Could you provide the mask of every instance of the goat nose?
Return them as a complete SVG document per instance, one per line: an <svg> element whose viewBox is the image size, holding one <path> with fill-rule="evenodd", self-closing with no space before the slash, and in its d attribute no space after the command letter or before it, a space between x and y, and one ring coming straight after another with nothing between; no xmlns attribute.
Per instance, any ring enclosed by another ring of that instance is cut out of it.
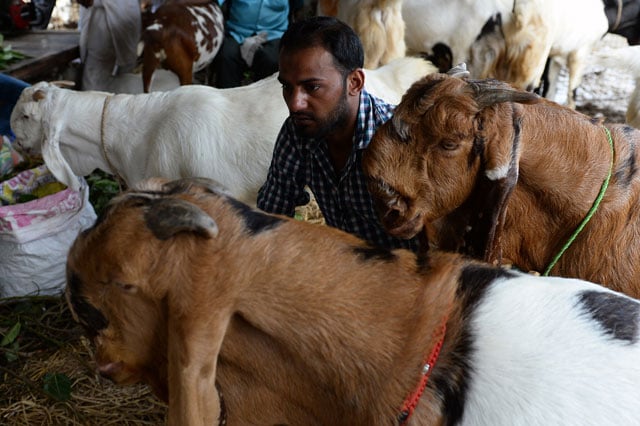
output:
<svg viewBox="0 0 640 426"><path fill-rule="evenodd" d="M406 212L408 207L406 202L401 198L401 197L397 196L390 199L387 204L387 208L391 211L395 211L398 214L402 215Z"/></svg>
<svg viewBox="0 0 640 426"><path fill-rule="evenodd" d="M98 371L101 376L108 378L112 377L112 376L122 369L122 362L111 362L106 364L98 365Z"/></svg>
<svg viewBox="0 0 640 426"><path fill-rule="evenodd" d="M387 202L387 210L383 218L383 222L385 226L393 228L397 223L400 220L404 217L407 211L408 207L406 202L399 197L394 197Z"/></svg>

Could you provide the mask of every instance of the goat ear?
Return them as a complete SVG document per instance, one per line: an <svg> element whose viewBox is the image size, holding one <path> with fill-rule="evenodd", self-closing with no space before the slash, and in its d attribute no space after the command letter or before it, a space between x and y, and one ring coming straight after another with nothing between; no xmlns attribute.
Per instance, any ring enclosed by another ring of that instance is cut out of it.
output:
<svg viewBox="0 0 640 426"><path fill-rule="evenodd" d="M43 143L42 152L43 159L48 168L58 181L62 182L74 191L79 191L81 187L81 183L79 179L75 174L61 152L59 144L59 137L61 130L59 126L53 125Z"/></svg>
<svg viewBox="0 0 640 426"><path fill-rule="evenodd" d="M485 129L485 175L480 176L472 195L467 201L469 205L464 210L472 212L468 222L469 229L464 238L468 253L491 263L497 264L501 263L501 238L508 201L518 181L519 169L519 150L521 119L520 112L521 108L513 107L513 120L511 128L504 128L497 125L493 128Z"/></svg>
<svg viewBox="0 0 640 426"><path fill-rule="evenodd" d="M37 102L45 98L46 98L46 92L43 90L37 90L33 93L32 97L32 101Z"/></svg>
<svg viewBox="0 0 640 426"><path fill-rule="evenodd" d="M68 80L58 80L54 81L51 81L51 84L61 88L74 88L76 83L74 81Z"/></svg>
<svg viewBox="0 0 640 426"><path fill-rule="evenodd" d="M218 235L218 228L216 222L206 212L196 205L181 199L169 198L159 198L161 199L152 200L145 212L145 219L147 226L158 239L164 240L168 239L181 232L191 232L209 239Z"/></svg>

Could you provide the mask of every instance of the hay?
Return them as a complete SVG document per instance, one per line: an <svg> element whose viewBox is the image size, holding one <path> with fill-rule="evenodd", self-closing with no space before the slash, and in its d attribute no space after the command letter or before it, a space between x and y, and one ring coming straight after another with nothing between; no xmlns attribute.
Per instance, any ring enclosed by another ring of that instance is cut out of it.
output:
<svg viewBox="0 0 640 426"><path fill-rule="evenodd" d="M5 299L0 302L0 332L6 334L6 325L19 320L24 325L20 335L18 359L10 362L3 358L0 362L0 424L24 425L156 425L165 423L166 406L153 395L146 385L118 386L96 374L91 347L87 339L81 336L82 332L73 321L63 298L38 298ZM71 379L71 394L68 400L60 402L45 392L43 386L46 374L63 374ZM7 349L0 348L0 355ZM34 309L25 309L26 305Z"/></svg>

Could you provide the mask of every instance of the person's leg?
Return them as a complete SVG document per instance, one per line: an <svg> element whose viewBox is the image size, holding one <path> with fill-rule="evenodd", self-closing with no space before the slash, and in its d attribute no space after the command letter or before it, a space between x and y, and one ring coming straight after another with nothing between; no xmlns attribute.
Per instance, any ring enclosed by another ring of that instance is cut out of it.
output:
<svg viewBox="0 0 640 426"><path fill-rule="evenodd" d="M216 75L215 78L215 86L219 88L228 88L240 86L242 81L243 75L247 68L246 64L242 58L240 52L240 46L232 36L226 35L224 41L216 58L214 67Z"/></svg>
<svg viewBox="0 0 640 426"><path fill-rule="evenodd" d="M280 39L276 39L274 40L268 41L261 46L256 52L253 60L252 69L255 75L255 80L259 80L269 76L278 71L278 60Z"/></svg>
<svg viewBox="0 0 640 426"><path fill-rule="evenodd" d="M93 9L86 15L87 20L84 24L81 33L86 31L86 34L81 34L81 52L84 52L81 90L107 90L113 79L113 73L116 61L115 49L112 39L109 35L110 30L107 24L106 14L104 8L98 7L94 4Z"/></svg>
<svg viewBox="0 0 640 426"><path fill-rule="evenodd" d="M52 13L52 11L56 3L56 0L32 0L31 3L34 8L34 17L32 21L30 21L30 25L32 29L46 29L50 20Z"/></svg>

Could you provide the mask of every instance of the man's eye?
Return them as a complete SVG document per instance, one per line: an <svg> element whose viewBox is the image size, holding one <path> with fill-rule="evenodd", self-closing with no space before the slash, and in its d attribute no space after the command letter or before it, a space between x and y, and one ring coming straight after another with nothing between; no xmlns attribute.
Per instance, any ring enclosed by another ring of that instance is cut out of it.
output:
<svg viewBox="0 0 640 426"><path fill-rule="evenodd" d="M306 89L309 92L313 92L319 90L321 86L318 84L311 84L307 86Z"/></svg>

